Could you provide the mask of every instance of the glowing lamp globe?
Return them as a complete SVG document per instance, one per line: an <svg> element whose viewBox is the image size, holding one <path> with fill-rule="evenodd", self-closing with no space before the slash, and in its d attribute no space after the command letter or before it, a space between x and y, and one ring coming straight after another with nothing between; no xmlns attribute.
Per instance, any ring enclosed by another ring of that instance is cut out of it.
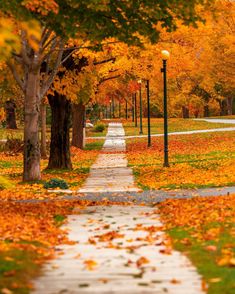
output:
<svg viewBox="0 0 235 294"><path fill-rule="evenodd" d="M161 53L163 61L164 60L168 60L170 58L170 54L169 51L166 50L162 50Z"/></svg>

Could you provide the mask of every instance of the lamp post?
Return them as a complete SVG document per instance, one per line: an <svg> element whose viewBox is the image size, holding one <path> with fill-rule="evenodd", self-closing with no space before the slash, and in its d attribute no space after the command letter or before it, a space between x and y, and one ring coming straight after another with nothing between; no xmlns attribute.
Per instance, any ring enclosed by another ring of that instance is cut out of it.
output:
<svg viewBox="0 0 235 294"><path fill-rule="evenodd" d="M128 104L126 99L126 110L125 108L126 114L126 121L128 118Z"/></svg>
<svg viewBox="0 0 235 294"><path fill-rule="evenodd" d="M142 84L142 80L138 80L138 83L140 87L139 86L139 91L140 107L140 117L139 115L140 119L140 129L139 134L143 134L143 124L142 119L143 121L142 106L142 90L141 86Z"/></svg>
<svg viewBox="0 0 235 294"><path fill-rule="evenodd" d="M136 121L135 120L134 107L134 94L132 94L132 122Z"/></svg>
<svg viewBox="0 0 235 294"><path fill-rule="evenodd" d="M149 80L146 80L146 86L147 102L147 113L148 129L148 147L151 147L151 133L150 118L150 97L149 84Z"/></svg>
<svg viewBox="0 0 235 294"><path fill-rule="evenodd" d="M169 59L170 55L170 53L166 50L162 50L161 55L162 53L163 67L161 70L161 71L163 74L164 95L164 100L163 98L164 106L164 165L162 166L166 167L169 167L168 152L168 122L167 103L167 60Z"/></svg>
<svg viewBox="0 0 235 294"><path fill-rule="evenodd" d="M119 118L121 118L121 103L119 99Z"/></svg>
<svg viewBox="0 0 235 294"><path fill-rule="evenodd" d="M115 109L114 98L112 98L112 117L115 118Z"/></svg>
<svg viewBox="0 0 235 294"><path fill-rule="evenodd" d="M134 110L135 114L135 127L139 126L138 125L137 116L137 95L135 92L134 97L134 104L135 112Z"/></svg>
<svg viewBox="0 0 235 294"><path fill-rule="evenodd" d="M112 100L110 99L109 103L110 101L110 120L112 117Z"/></svg>

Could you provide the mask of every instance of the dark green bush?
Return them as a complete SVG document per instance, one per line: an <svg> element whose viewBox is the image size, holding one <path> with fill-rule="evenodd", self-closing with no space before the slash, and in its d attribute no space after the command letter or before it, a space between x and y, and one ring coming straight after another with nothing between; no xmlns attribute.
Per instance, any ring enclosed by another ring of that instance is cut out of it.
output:
<svg viewBox="0 0 235 294"><path fill-rule="evenodd" d="M105 125L101 123L99 123L95 125L93 130L96 132L103 132L105 129Z"/></svg>
<svg viewBox="0 0 235 294"><path fill-rule="evenodd" d="M46 189L53 188L68 189L69 187L67 183L62 179L60 179L54 178L50 180L44 184L44 188Z"/></svg>

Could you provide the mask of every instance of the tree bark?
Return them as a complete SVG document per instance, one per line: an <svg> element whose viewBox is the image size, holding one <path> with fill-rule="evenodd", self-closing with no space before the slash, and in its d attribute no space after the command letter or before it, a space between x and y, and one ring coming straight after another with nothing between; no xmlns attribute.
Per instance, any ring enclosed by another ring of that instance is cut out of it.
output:
<svg viewBox="0 0 235 294"><path fill-rule="evenodd" d="M189 109L187 107L183 106L182 107L182 117L185 118L189 118Z"/></svg>
<svg viewBox="0 0 235 294"><path fill-rule="evenodd" d="M81 103L77 104L73 104L72 107L72 119L73 125L72 138L72 146L79 147L77 148L83 149L83 142L84 138L83 135L83 131L85 115L85 105L84 105Z"/></svg>
<svg viewBox="0 0 235 294"><path fill-rule="evenodd" d="M25 114L24 133L24 168L23 181L29 181L40 180L41 176L40 171L40 157L39 134L39 114L40 110L39 83L40 80L39 75L39 70L35 69L31 67L28 73L28 79L25 93L24 116Z"/></svg>
<svg viewBox="0 0 235 294"><path fill-rule="evenodd" d="M16 106L14 101L11 99L7 101L6 101L5 105L6 119L6 128L9 129L17 129L16 119L15 110Z"/></svg>
<svg viewBox="0 0 235 294"><path fill-rule="evenodd" d="M46 106L43 102L41 105L41 156L44 160L45 159L47 158L46 141Z"/></svg>
<svg viewBox="0 0 235 294"><path fill-rule="evenodd" d="M231 97L226 99L227 107L227 113L228 115L232 115L233 113L233 98Z"/></svg>
<svg viewBox="0 0 235 294"><path fill-rule="evenodd" d="M54 96L48 94L48 98L52 113L51 130L50 155L47 169L72 169L72 165L70 155L70 142L69 137L70 125L71 105L70 101L67 100L65 96L55 93Z"/></svg>
<svg viewBox="0 0 235 294"><path fill-rule="evenodd" d="M204 107L204 117L209 117L210 116L209 107L210 106L206 105Z"/></svg>
<svg viewBox="0 0 235 294"><path fill-rule="evenodd" d="M224 100L219 100L218 103L219 101L220 111L220 116L223 116L227 114L227 110L226 101Z"/></svg>

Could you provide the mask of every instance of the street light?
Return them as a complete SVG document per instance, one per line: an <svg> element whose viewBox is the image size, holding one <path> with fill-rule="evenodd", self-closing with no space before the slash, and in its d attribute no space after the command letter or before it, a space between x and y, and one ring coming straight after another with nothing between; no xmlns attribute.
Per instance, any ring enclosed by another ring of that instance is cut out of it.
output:
<svg viewBox="0 0 235 294"><path fill-rule="evenodd" d="M146 80L146 86L147 102L147 109L148 125L148 147L152 146L151 145L151 135L150 120L150 97L149 84L149 80Z"/></svg>
<svg viewBox="0 0 235 294"><path fill-rule="evenodd" d="M112 117L112 100L110 98L109 103L110 101L110 120Z"/></svg>
<svg viewBox="0 0 235 294"><path fill-rule="evenodd" d="M142 79L138 80L139 87L139 91L140 105L140 130L139 134L143 134L143 128L142 117L143 119L142 110L142 91L141 87L142 83L142 80L140 80Z"/></svg>
<svg viewBox="0 0 235 294"><path fill-rule="evenodd" d="M126 121L128 118L128 104L126 99L126 110L125 108L126 114Z"/></svg>
<svg viewBox="0 0 235 294"><path fill-rule="evenodd" d="M134 110L135 114L135 127L139 126L138 125L137 118L137 96L135 92L134 95L134 106L135 112Z"/></svg>
<svg viewBox="0 0 235 294"><path fill-rule="evenodd" d="M164 104L164 165L162 166L166 167L169 167L168 152L168 122L167 103L167 60L169 59L170 55L170 54L167 50L163 50L161 51L163 63L163 67L161 70L161 71L163 74L164 93L164 100L163 98Z"/></svg>

